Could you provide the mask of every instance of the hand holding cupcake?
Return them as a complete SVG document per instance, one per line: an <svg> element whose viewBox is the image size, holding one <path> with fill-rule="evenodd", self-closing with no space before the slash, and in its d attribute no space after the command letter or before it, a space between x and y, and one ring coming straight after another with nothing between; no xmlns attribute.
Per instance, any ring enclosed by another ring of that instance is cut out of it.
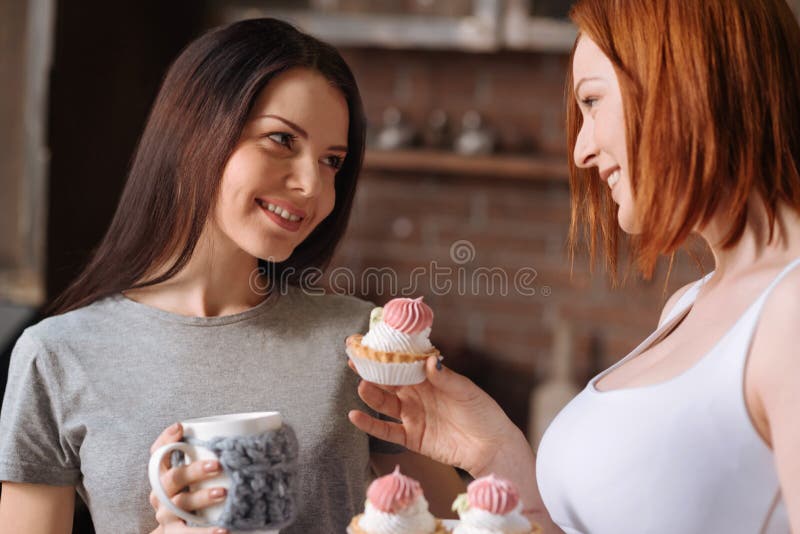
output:
<svg viewBox="0 0 800 534"><path fill-rule="evenodd" d="M420 383L425 380L424 364L429 356L439 356L439 352L431 343L429 338L433 321L433 311L420 297L415 299L403 298L392 299L382 308L376 308L371 312L369 332L365 335L353 334L346 339L346 351L361 377L365 380L384 385L411 385Z"/></svg>

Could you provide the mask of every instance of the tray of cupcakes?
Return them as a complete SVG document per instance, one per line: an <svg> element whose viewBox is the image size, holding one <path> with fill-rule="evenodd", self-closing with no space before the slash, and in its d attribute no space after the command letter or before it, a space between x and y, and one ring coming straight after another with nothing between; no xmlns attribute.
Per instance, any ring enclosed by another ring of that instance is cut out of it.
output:
<svg viewBox="0 0 800 534"><path fill-rule="evenodd" d="M540 534L542 529L532 524L521 514L523 506L517 489L510 481L491 475L477 479L470 483L465 494L460 495L453 504L453 510L458 513L460 520L444 520L434 517L430 512L419 482L400 473L399 466L392 473L374 480L368 488L364 512L355 516L349 525L348 534L416 533L421 534Z"/></svg>

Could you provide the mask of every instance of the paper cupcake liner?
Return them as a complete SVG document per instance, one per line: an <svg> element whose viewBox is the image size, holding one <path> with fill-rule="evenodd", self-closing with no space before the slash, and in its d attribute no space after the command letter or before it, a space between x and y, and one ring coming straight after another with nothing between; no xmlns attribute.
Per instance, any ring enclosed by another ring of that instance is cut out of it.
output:
<svg viewBox="0 0 800 534"><path fill-rule="evenodd" d="M443 521L444 526L439 528L439 529L433 533L436 534L440 532L451 533L453 529L457 527L457 521L450 521L448 524L448 520ZM357 534L352 528L348 526L346 532L348 534Z"/></svg>
<svg viewBox="0 0 800 534"><path fill-rule="evenodd" d="M346 351L349 357L353 362L361 378L367 381L383 385L393 385L397 386L418 384L424 381L426 377L424 368L426 360L422 359L416 362L406 363L383 363L358 356L351 349L347 348Z"/></svg>
<svg viewBox="0 0 800 534"><path fill-rule="evenodd" d="M452 529L453 529L459 524L458 520L454 520L444 519L445 520L436 519L436 530L431 534L445 534L452 533ZM362 531L358 533L352 526L348 526L346 532L348 534L361 534L364 530L358 529ZM360 514L352 520L355 521L364 514Z"/></svg>

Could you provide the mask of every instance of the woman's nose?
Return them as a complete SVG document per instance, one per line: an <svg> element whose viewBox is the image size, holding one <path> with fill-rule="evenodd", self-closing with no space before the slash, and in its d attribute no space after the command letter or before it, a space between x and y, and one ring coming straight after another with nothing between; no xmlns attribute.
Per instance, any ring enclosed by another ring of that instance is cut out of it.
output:
<svg viewBox="0 0 800 534"><path fill-rule="evenodd" d="M292 171L288 184L291 189L296 191L305 197L312 197L317 195L320 191L322 186L319 165L315 158L308 156L306 157L298 158Z"/></svg>
<svg viewBox="0 0 800 534"><path fill-rule="evenodd" d="M591 127L584 121L578 135L574 149L573 156L575 164L581 168L589 168L596 165L598 150Z"/></svg>

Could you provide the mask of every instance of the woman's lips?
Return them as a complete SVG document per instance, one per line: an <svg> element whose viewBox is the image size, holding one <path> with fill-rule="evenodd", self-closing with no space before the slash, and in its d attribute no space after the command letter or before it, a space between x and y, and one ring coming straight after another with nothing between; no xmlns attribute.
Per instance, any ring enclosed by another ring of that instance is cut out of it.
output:
<svg viewBox="0 0 800 534"><path fill-rule="evenodd" d="M263 207L265 207L270 211L274 211L288 219L292 220L303 219L307 217L306 211L299 208L289 202L282 200L257 198L256 202Z"/></svg>
<svg viewBox="0 0 800 534"><path fill-rule="evenodd" d="M288 231L293 232L299 231L302 225L303 219L295 221L292 221L284 218L277 213L269 210L266 205L256 201L257 204L263 213L280 227Z"/></svg>

